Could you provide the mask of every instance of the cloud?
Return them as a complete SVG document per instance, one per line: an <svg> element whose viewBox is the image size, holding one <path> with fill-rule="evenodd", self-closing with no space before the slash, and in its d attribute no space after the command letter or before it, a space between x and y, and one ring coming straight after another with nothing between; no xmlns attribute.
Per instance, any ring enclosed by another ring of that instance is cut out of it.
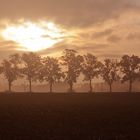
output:
<svg viewBox="0 0 140 140"><path fill-rule="evenodd" d="M0 59L4 59L8 57L10 54L15 53L17 48L18 48L18 46L15 42L11 41L0 41Z"/></svg>
<svg viewBox="0 0 140 140"><path fill-rule="evenodd" d="M91 32L85 32L80 34L79 37L89 39L96 39L100 38L105 37L113 33L114 30L112 29L106 29L102 31L92 31L91 29Z"/></svg>
<svg viewBox="0 0 140 140"><path fill-rule="evenodd" d="M56 44L52 47L48 48L48 49L40 51L39 54L44 55L48 55L52 54L50 55L54 54L59 53L60 56L64 50L67 49L75 49L76 47L76 49L80 46L73 45L68 43L64 41L61 42Z"/></svg>
<svg viewBox="0 0 140 140"><path fill-rule="evenodd" d="M101 38L102 37L107 36L113 33L114 30L112 29L106 29L106 30L99 32L93 34L92 37L93 38Z"/></svg>
<svg viewBox="0 0 140 140"><path fill-rule="evenodd" d="M57 56L61 55L64 49L74 49L81 53L91 52L100 56L120 56L124 51L130 53L140 52L139 47L138 41L140 36L140 0L78 0L11 0L13 1L5 0L0 0L0 13L2 13L0 16L0 29L5 27L5 25L18 24L23 23L29 21L35 23L39 23L39 21L49 20L55 23L67 32L69 36L63 37L63 42L58 43L51 47L45 50L40 51L39 54L44 55L53 55ZM0 54L4 53L4 51L10 53L16 52L19 45L11 42L1 42L0 46ZM44 37L50 37L46 33ZM128 41L131 40L131 43Z"/></svg>
<svg viewBox="0 0 140 140"><path fill-rule="evenodd" d="M18 44L16 42L12 41L1 41L0 44L0 53L2 50L6 50L4 51L9 50L16 50L18 46Z"/></svg>
<svg viewBox="0 0 140 140"><path fill-rule="evenodd" d="M97 43L90 43L78 45L72 44L68 42L62 41L64 42L58 43L52 47L45 50L39 52L39 54L44 55L50 55L57 56L61 56L64 50L67 49L72 49L76 50L79 54L84 54L89 52L94 54L96 55L100 53L103 53L106 48L107 51L109 46L110 48L110 45L109 44Z"/></svg>
<svg viewBox="0 0 140 140"><path fill-rule="evenodd" d="M130 33L126 38L129 40L140 40L140 32L136 32L134 33Z"/></svg>
<svg viewBox="0 0 140 140"><path fill-rule="evenodd" d="M112 35L110 36L109 36L107 40L110 42L115 43L121 40L121 37L120 37L116 35Z"/></svg>
<svg viewBox="0 0 140 140"><path fill-rule="evenodd" d="M102 22L107 19L111 18L115 18L119 16L124 11L125 11L131 7L132 8L137 4L138 6L139 2L139 1L134 0L134 2L126 0L81 0L52 0L11 0L13 1L5 0L0 0L1 5L0 6L0 13L2 13L0 16L1 19L11 19L11 20L15 19L19 19L23 18L28 19L49 19L54 21L60 24L70 26L68 27L75 26L87 26L95 23Z"/></svg>

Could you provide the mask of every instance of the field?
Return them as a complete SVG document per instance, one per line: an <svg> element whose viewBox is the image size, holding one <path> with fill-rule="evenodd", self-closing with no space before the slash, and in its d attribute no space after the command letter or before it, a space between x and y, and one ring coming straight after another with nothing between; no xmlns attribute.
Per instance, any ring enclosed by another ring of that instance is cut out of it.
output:
<svg viewBox="0 0 140 140"><path fill-rule="evenodd" d="M140 94L117 93L107 94L68 94L41 94L33 93L32 95L28 94L16 94L0 94L0 140L36 140L34 139L43 140L140 140Z"/></svg>

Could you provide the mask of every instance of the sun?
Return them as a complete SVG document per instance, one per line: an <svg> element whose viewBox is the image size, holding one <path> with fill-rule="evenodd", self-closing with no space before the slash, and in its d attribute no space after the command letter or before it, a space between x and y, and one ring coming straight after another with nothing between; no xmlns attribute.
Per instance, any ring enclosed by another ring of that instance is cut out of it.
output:
<svg viewBox="0 0 140 140"><path fill-rule="evenodd" d="M9 40L13 41L17 43L19 47L18 48L19 50L32 51L34 52L43 50L51 47L57 43L62 41L64 37L64 35L63 30L59 27L57 27L54 23L50 22L42 21L41 22L35 23L31 22L27 22L21 23L17 25L9 25L2 31L2 35L5 40Z"/></svg>

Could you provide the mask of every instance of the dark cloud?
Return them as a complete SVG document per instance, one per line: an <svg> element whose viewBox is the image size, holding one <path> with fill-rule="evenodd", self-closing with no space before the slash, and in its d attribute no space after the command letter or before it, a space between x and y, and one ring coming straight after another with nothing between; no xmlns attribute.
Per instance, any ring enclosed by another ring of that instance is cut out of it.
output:
<svg viewBox="0 0 140 140"><path fill-rule="evenodd" d="M121 40L121 39L122 38L117 35L112 35L110 36L109 36L107 40L110 42L115 43Z"/></svg>
<svg viewBox="0 0 140 140"><path fill-rule="evenodd" d="M0 46L6 46L4 45L8 46L7 45L15 44L15 42L13 41L1 41L0 44Z"/></svg>
<svg viewBox="0 0 140 140"><path fill-rule="evenodd" d="M95 53L100 53L102 52L110 46L108 44L104 44L100 43L99 44L95 43L88 43L84 45L76 45L70 44L66 42L62 42L60 43L59 43L50 48L47 49L39 52L41 55L49 55L54 53L58 53L57 52L62 54L62 52L66 49L73 49L80 53L82 52L86 53L88 52L93 53L97 54Z"/></svg>
<svg viewBox="0 0 140 140"><path fill-rule="evenodd" d="M130 33L126 38L126 39L131 40L140 40L140 33L138 32L134 32L136 33Z"/></svg>
<svg viewBox="0 0 140 140"><path fill-rule="evenodd" d="M79 36L82 38L95 39L104 37L108 36L113 33L114 30L112 29L108 29L101 31L95 31L97 32L93 31L95 32L92 31L87 33L81 33Z"/></svg>
<svg viewBox="0 0 140 140"><path fill-rule="evenodd" d="M29 19L35 19L35 20L44 18L48 19L53 20L63 25L76 26L85 26L99 22L103 22L105 20L109 18L113 18L118 16L124 11L128 8L132 8L137 4L133 4L131 1L125 0L10 0L0 0L0 18L3 19L3 18L12 19L22 18Z"/></svg>
<svg viewBox="0 0 140 140"><path fill-rule="evenodd" d="M61 42L56 44L52 47L48 48L45 50L40 51L39 53L42 55L47 55L59 52L60 53L61 53L66 49L78 49L76 48L80 47L75 45L69 44L68 43L64 41L65 42Z"/></svg>
<svg viewBox="0 0 140 140"><path fill-rule="evenodd" d="M112 29L107 29L101 32L94 33L92 36L92 38L97 38L104 37L105 35L105 37L113 33L114 30Z"/></svg>
<svg viewBox="0 0 140 140"><path fill-rule="evenodd" d="M9 57L9 55L16 53L23 53L23 51L21 51L18 49L22 47L18 46L18 44L13 41L1 41L0 44L0 61L3 59L5 59Z"/></svg>
<svg viewBox="0 0 140 140"><path fill-rule="evenodd" d="M0 44L0 52L1 54L2 50L6 51L10 50L8 51L12 50L16 50L16 49L18 46L18 44L13 41L1 41Z"/></svg>

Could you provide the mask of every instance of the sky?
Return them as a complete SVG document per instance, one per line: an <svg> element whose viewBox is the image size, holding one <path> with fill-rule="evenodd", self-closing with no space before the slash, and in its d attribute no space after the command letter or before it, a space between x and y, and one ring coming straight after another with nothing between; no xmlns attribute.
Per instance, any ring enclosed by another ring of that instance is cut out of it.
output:
<svg viewBox="0 0 140 140"><path fill-rule="evenodd" d="M80 54L87 53L92 53L96 56L106 58L111 57L116 58L120 57L125 54L134 54L140 56L140 0L0 0L0 59L3 59L14 53L33 51L37 52L43 56L49 55L54 56L61 56L63 49L73 49L77 50Z"/></svg>

